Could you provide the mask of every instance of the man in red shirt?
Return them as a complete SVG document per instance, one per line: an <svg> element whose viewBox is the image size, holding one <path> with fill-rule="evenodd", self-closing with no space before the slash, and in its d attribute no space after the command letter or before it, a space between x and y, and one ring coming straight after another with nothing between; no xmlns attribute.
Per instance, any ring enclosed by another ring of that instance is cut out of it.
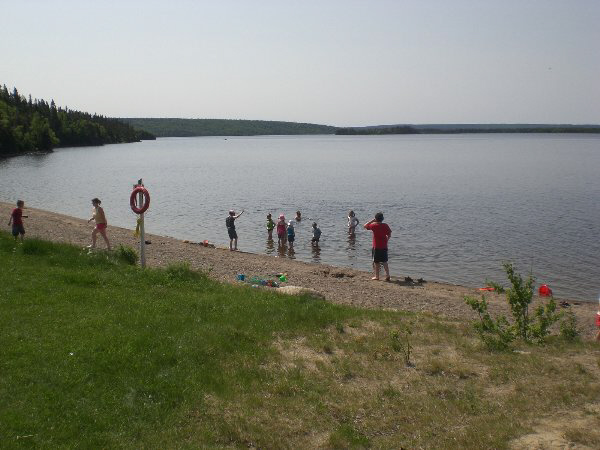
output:
<svg viewBox="0 0 600 450"><path fill-rule="evenodd" d="M391 230L389 226L383 222L384 217L382 212L378 212L373 219L364 225L364 228L373 232L372 256L375 275L372 279L375 280L379 280L380 264L383 264L386 275L386 281L390 281L390 277L388 263L388 241L391 236Z"/></svg>

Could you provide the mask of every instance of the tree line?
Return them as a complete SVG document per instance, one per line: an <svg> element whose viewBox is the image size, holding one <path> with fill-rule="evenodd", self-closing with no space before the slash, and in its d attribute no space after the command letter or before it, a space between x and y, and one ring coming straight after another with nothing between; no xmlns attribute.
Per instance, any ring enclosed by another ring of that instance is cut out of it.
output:
<svg viewBox="0 0 600 450"><path fill-rule="evenodd" d="M338 135L377 135L400 134L418 134L421 132L415 128L411 126L394 126L392 127L371 127L349 128L340 128L336 129L335 134Z"/></svg>
<svg viewBox="0 0 600 450"><path fill-rule="evenodd" d="M335 135L377 135L400 134L459 134L482 133L600 133L600 126L588 125L496 125L489 126L483 125L441 125L437 126L433 125L416 125L412 126L404 125L386 126L336 128Z"/></svg>
<svg viewBox="0 0 600 450"><path fill-rule="evenodd" d="M0 155L9 155L35 151L47 152L57 147L88 146L116 143L136 142L145 139L156 139L151 133L135 129L130 125L116 119L55 106L54 99L49 104L46 100L32 99L31 95L27 98L19 93L16 87L10 92L4 84L0 89Z"/></svg>
<svg viewBox="0 0 600 450"><path fill-rule="evenodd" d="M181 137L204 136L247 136L270 135L298 135L321 134L333 134L336 128L331 126L303 123L276 121L221 119L193 119L171 118L122 118L122 120L137 128L145 130L159 137Z"/></svg>

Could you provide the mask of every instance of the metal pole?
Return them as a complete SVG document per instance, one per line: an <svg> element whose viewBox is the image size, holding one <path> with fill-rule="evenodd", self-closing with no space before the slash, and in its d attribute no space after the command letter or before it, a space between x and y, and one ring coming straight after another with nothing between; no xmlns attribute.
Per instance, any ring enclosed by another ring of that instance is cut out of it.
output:
<svg viewBox="0 0 600 450"><path fill-rule="evenodd" d="M144 219L144 213L141 213L139 218L140 222L140 258L141 268L145 268L146 264L145 253L145 242ZM143 204L144 200L144 195L140 192L138 195L138 203L139 207ZM138 186L143 186L142 179L138 180Z"/></svg>

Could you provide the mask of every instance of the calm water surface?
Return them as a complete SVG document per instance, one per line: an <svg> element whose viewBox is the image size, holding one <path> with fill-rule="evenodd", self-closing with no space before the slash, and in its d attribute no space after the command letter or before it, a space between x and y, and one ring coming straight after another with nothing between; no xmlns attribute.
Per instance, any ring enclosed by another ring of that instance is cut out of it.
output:
<svg viewBox="0 0 600 450"><path fill-rule="evenodd" d="M512 261L523 274L532 269L539 283L548 283L557 296L596 301L600 288L600 239L600 135L481 135L427 136L340 137L336 136L208 138L168 138L133 144L109 145L103 147L62 149L48 155L19 157L0 161L0 199L9 202L24 198L27 205L84 218L90 215L90 198L101 197L110 224L133 228L136 220L127 203L132 184L142 176L153 198L146 218L147 232L197 241L208 240L224 247L229 244L224 222L229 209L247 210L237 222L240 250L370 270L371 233L359 228L354 239L346 233L346 213L353 208L362 224L380 209L393 232L390 248L390 266L393 274L480 287L487 278L503 282L502 261ZM298 208L306 219L296 228L296 249L281 248L266 239L265 217L268 212L292 218ZM310 224L315 219L323 233L319 249L310 246Z"/></svg>

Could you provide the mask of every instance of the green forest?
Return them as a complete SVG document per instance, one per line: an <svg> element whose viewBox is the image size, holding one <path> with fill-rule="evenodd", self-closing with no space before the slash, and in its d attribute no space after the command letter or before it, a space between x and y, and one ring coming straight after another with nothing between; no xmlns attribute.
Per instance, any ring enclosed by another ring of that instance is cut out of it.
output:
<svg viewBox="0 0 600 450"><path fill-rule="evenodd" d="M246 120L214 119L192 119L170 118L120 118L125 122L135 127L149 132L158 137L181 137L204 136L246 136L269 135L298 135L321 134L334 134L337 128L331 126L303 123L276 121Z"/></svg>
<svg viewBox="0 0 600 450"><path fill-rule="evenodd" d="M90 146L114 143L136 142L145 139L156 139L153 135L145 131L137 130L130 125L116 119L58 107L53 100L49 103L44 100L32 99L31 95L27 98L19 93L15 87L11 93L4 84L0 89L0 156L19 154L29 152L47 152L57 147L84 146Z"/></svg>

